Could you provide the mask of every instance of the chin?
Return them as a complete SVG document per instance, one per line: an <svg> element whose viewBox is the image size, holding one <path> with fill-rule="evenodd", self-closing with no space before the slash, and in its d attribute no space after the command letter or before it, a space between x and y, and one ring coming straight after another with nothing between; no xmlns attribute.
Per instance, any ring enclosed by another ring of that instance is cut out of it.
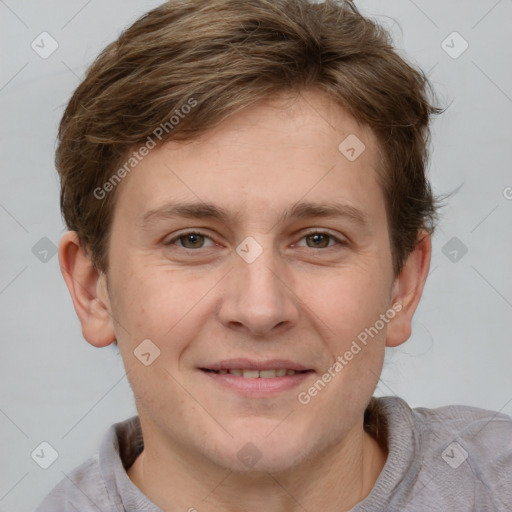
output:
<svg viewBox="0 0 512 512"><path fill-rule="evenodd" d="M241 436L227 446L223 457L221 454L221 465L233 472L240 474L256 476L260 474L277 473L289 471L304 462L311 450L307 446L305 439L293 436L276 436L272 439L273 433L268 439L259 434L253 436L247 435ZM215 455L219 457L219 452Z"/></svg>
<svg viewBox="0 0 512 512"><path fill-rule="evenodd" d="M278 453L271 456L263 454L259 460L252 465L250 464L241 463L236 454L235 457L226 462L225 468L240 475L257 478L264 477L268 477L268 474L276 474L288 472L296 468L305 457L298 458L296 453Z"/></svg>

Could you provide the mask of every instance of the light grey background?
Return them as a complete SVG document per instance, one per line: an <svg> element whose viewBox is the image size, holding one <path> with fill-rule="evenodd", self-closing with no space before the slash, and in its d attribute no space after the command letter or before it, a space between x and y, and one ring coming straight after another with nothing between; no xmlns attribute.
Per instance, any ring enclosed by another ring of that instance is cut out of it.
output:
<svg viewBox="0 0 512 512"><path fill-rule="evenodd" d="M0 367L0 511L30 512L62 477L96 451L107 427L136 413L119 354L115 348L95 349L85 341L58 266L58 256L43 252L49 241L57 247L64 228L59 211L59 185L53 162L57 126L66 103L89 64L103 47L141 14L162 2L145 0L57 0L41 2L25 0L0 0L1 69L0 73L1 143L0 222L1 230L0 309L2 316L2 337ZM396 394L415 406L435 407L453 402L512 413L512 274L509 267L512 260L512 68L512 0L405 0L381 1L360 0L356 5L392 30L396 45L416 64L427 70L442 103L451 107L434 124L431 176L436 194L458 191L449 199L435 237L431 273L415 321L413 337L401 347L389 350L377 395ZM45 471L35 463L30 454L45 440L58 451L58 459ZM30 46L43 30L49 32L59 45L53 54L44 60ZM442 252L451 238L457 237L468 249L455 263ZM462 40L450 35L456 30L470 46L456 59L444 50L441 42L453 54L461 49Z"/></svg>

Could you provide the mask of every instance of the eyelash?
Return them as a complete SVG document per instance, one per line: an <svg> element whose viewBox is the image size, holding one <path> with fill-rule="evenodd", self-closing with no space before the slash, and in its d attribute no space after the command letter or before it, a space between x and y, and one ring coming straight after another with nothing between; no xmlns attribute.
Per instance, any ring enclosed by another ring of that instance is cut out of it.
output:
<svg viewBox="0 0 512 512"><path fill-rule="evenodd" d="M199 235L208 238L213 241L210 236L203 232L196 230L181 233L164 243L165 246L171 246L178 240L189 235ZM312 230L312 231L305 233L300 240L309 236L316 234L324 235L332 239L339 245L347 245L347 243L328 232L319 230ZM194 249L183 247L179 248L191 251L196 251L204 248L201 247ZM328 247L318 248L319 249L329 249L335 246L326 246ZM314 250L314 247L309 248Z"/></svg>

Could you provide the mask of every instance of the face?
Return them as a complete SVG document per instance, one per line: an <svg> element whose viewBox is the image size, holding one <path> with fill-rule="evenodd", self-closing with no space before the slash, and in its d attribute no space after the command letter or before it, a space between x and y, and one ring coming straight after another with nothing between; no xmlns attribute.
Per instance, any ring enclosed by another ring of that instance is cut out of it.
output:
<svg viewBox="0 0 512 512"><path fill-rule="evenodd" d="M332 450L360 428L364 410L373 393L382 367L386 335L400 313L390 314L396 290L383 193L377 181L378 148L372 132L359 126L343 109L312 90L296 98L282 96L253 105L192 142L172 142L151 151L120 185L110 238L108 283L109 303L114 329L143 426L152 441L189 460L205 461L243 472L246 455L260 457L257 468L268 471L284 470L328 449ZM340 145L348 136L363 143L366 149L356 158L362 146L355 146L355 152Z"/></svg>

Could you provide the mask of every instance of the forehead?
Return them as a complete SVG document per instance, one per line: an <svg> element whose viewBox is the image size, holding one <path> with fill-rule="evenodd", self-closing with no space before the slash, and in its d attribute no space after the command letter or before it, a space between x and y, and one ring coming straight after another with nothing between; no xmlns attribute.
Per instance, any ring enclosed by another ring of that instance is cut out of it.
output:
<svg viewBox="0 0 512 512"><path fill-rule="evenodd" d="M186 207L179 212L170 203L194 203L197 217L217 216L223 220L240 220L251 211L254 219L270 218L272 212L274 224L289 218L292 206L303 216L315 213L313 208L301 207L299 203L340 205L352 218L382 214L383 196L377 181L377 165L380 160L378 143L370 129L360 125L342 108L319 92L309 91L298 96L284 95L261 101L227 118L216 127L187 142L170 141L161 147L153 149L120 184L117 208L142 227L160 211L185 213ZM203 202L204 208L197 208Z"/></svg>

